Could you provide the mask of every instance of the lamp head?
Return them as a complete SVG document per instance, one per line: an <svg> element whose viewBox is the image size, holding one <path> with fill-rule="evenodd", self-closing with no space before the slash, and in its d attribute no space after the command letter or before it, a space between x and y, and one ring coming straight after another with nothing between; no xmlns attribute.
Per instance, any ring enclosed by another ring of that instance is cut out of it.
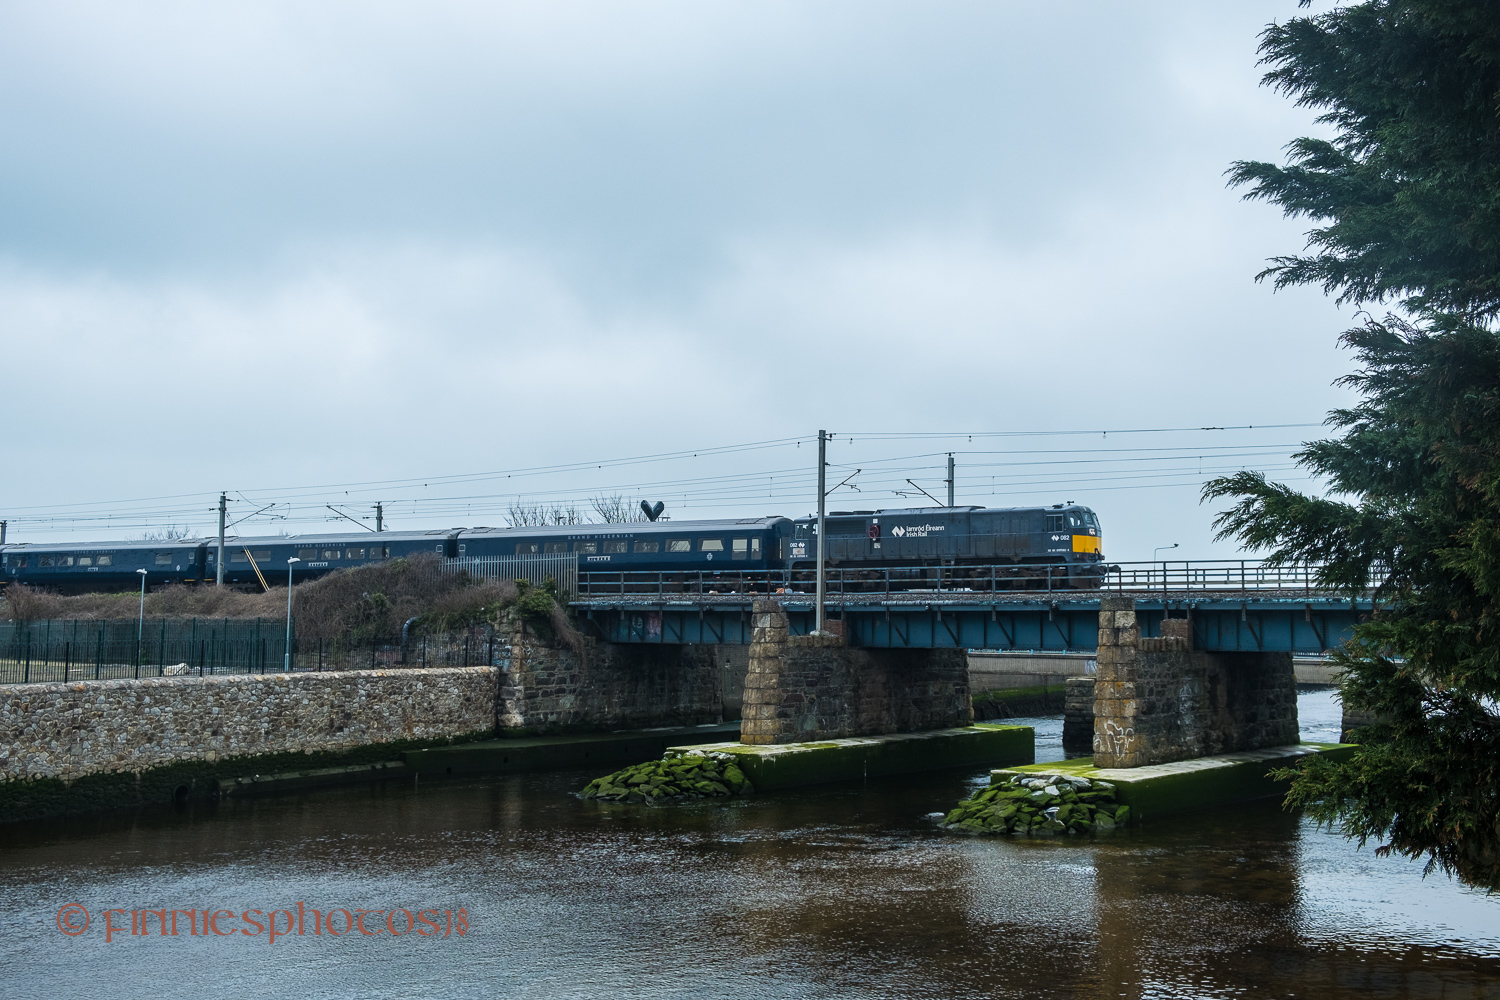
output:
<svg viewBox="0 0 1500 1000"><path fill-rule="evenodd" d="M145 575L149 572L146 569L142 568L136 570L137 573Z"/></svg>
<svg viewBox="0 0 1500 1000"><path fill-rule="evenodd" d="M302 560L297 557L289 557L287 561L289 565L300 562Z"/></svg>

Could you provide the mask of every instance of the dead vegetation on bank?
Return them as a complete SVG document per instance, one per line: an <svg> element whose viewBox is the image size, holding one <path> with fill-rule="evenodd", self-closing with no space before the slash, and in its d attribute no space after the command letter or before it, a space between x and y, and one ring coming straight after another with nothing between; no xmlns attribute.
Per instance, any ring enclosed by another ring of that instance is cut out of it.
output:
<svg viewBox="0 0 1500 1000"><path fill-rule="evenodd" d="M410 621L409 635L449 632L481 624L496 624L510 610L545 639L557 639L578 650L584 640L549 588L536 588L523 581L479 579L464 573L444 573L436 555L423 554L336 572L294 587L293 608L299 640L326 640L365 644L401 642L403 627ZM247 593L219 587L173 585L145 595L145 615L154 618L279 619L287 613L287 588L274 586L269 592ZM0 599L0 620L87 619L131 619L139 614L139 592L66 596L14 585Z"/></svg>

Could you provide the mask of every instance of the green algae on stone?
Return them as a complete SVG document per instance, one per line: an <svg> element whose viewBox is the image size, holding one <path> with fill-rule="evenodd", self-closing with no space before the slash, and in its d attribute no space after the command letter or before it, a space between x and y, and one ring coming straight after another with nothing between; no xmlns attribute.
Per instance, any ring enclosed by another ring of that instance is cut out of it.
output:
<svg viewBox="0 0 1500 1000"><path fill-rule="evenodd" d="M732 753L690 750L685 752L670 751L660 760L635 765L591 781L580 793L582 798L651 805L697 798L742 796L754 793L753 786L736 763Z"/></svg>
<svg viewBox="0 0 1500 1000"><path fill-rule="evenodd" d="M940 824L945 830L974 835L1025 834L1046 835L1086 833L1123 826L1128 822L1129 808L1116 802L1115 786L1108 782L1066 774L1025 773L1014 775L1005 781L979 790L946 815Z"/></svg>

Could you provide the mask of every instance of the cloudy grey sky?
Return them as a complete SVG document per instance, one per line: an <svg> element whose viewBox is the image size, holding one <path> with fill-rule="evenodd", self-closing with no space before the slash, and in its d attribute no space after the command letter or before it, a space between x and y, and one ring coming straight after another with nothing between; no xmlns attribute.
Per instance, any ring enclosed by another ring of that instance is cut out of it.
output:
<svg viewBox="0 0 1500 1000"><path fill-rule="evenodd" d="M1349 367L1334 338L1352 319L1313 290L1276 293L1252 280L1265 257L1298 249L1305 226L1225 189L1222 173L1233 158L1275 158L1312 117L1257 84L1256 33L1296 3L682 3L0 3L0 337L5 363L0 510L15 540L122 537L168 522L208 531L218 490L229 490L239 512L281 504L244 527L297 531L332 528L324 503L389 503L393 527L500 523L510 501L582 499L603 491L664 499L679 517L806 512L813 507L811 438L821 426L842 433L833 458L863 489L834 506L897 506L908 477L939 494L944 452L958 451L960 501L1002 505L1078 500L1101 512L1109 557L1134 560L1171 541L1192 556L1236 554L1214 544L1195 485L1219 469L1288 467L1287 453L1317 427L1132 434L1128 430L1315 423L1347 397L1329 384ZM609 466L605 460L680 452L682 457ZM753 442L783 443L710 455L706 449Z"/></svg>

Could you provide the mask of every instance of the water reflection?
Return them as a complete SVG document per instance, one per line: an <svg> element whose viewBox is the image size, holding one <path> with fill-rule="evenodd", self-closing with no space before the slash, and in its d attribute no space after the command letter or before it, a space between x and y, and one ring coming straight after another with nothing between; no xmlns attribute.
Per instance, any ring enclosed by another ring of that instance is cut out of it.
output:
<svg viewBox="0 0 1500 1000"><path fill-rule="evenodd" d="M790 997L1119 996L1500 997L1500 902L1421 875L1420 867L1363 853L1270 804L1192 816L1099 840L978 840L942 835L928 819L984 778L979 772L928 775L764 796L733 804L647 810L577 800L569 794L591 774L550 774L412 787L404 783L0 831L0 897L7 913L0 967L6 997L80 996L515 997ZM468 907L471 932L444 940L379 937L265 938L62 936L53 923L58 906L271 908L301 901L325 907Z"/></svg>

